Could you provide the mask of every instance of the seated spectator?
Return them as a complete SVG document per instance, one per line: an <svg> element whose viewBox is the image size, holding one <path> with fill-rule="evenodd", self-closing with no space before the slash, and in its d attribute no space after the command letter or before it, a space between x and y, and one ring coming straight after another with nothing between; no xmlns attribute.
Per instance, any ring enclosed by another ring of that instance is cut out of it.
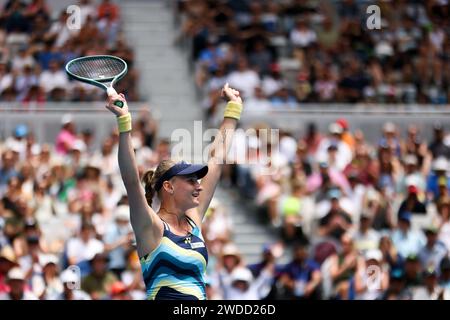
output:
<svg viewBox="0 0 450 320"><path fill-rule="evenodd" d="M411 227L411 212L400 212L398 219L398 224L397 228L393 231L391 237L394 245L397 249L400 255L405 258L412 254L417 255L421 249L425 245L426 241L425 237L421 230L413 230Z"/></svg>
<svg viewBox="0 0 450 320"><path fill-rule="evenodd" d="M377 249L379 245L380 237L380 233L371 227L372 223L372 216L368 214L363 212L361 215L359 225L359 230L355 231L352 237L353 238L356 250L357 250L362 254L369 250Z"/></svg>
<svg viewBox="0 0 450 320"><path fill-rule="evenodd" d="M16 256L12 247L7 245L1 247L0 252L0 295L9 292L9 287L7 283L7 276L9 271L18 265Z"/></svg>
<svg viewBox="0 0 450 320"><path fill-rule="evenodd" d="M254 71L249 68L247 59L244 57L240 57L237 64L237 70L230 73L227 79L228 84L240 91L244 99L253 97L255 88L260 85L260 79L258 74Z"/></svg>
<svg viewBox="0 0 450 320"><path fill-rule="evenodd" d="M367 251L363 257L359 260L354 280L355 300L375 300L388 288L389 282L389 275L387 271L382 268L383 257L381 251L377 249L373 249Z"/></svg>
<svg viewBox="0 0 450 320"><path fill-rule="evenodd" d="M103 253L97 253L89 262L91 266L91 272L82 279L81 286L82 290L89 294L93 300L106 299L107 295L111 290L112 285L117 281L117 277L110 271L108 271L108 256Z"/></svg>
<svg viewBox="0 0 450 320"><path fill-rule="evenodd" d="M356 271L357 261L358 254L354 247L354 243L350 235L347 233L341 236L340 243L342 248L339 253L332 254L329 258L329 270L332 282L334 295L339 299L346 300L349 298L350 282Z"/></svg>
<svg viewBox="0 0 450 320"><path fill-rule="evenodd" d="M391 239L389 235L384 235L380 237L379 245L379 249L382 253L383 257L383 261L389 265L391 271L392 270L397 270L395 269L403 270L404 264L405 259L398 253L396 248L393 244Z"/></svg>
<svg viewBox="0 0 450 320"><path fill-rule="evenodd" d="M439 157L433 160L431 171L427 178L427 186L426 190L428 199L436 201L440 196L440 189L439 185L443 185L447 186L447 189L450 189L450 180L447 176L448 166L448 162L446 158L442 157Z"/></svg>
<svg viewBox="0 0 450 320"><path fill-rule="evenodd" d="M421 265L424 270L431 268L438 271L441 261L448 256L449 252L443 243L438 240L438 229L434 226L429 226L424 230L426 237L426 243L424 247L420 251L418 255Z"/></svg>
<svg viewBox="0 0 450 320"><path fill-rule="evenodd" d="M390 274L389 286L385 292L381 294L381 296L377 299L386 300L412 300L412 292L406 286L404 273L402 269L393 269Z"/></svg>
<svg viewBox="0 0 450 320"><path fill-rule="evenodd" d="M239 267L234 270L231 275L231 287L224 287L224 298L228 300L260 300L266 296L270 287L273 278L274 266L273 264L269 264L263 269L258 277L255 280L250 270L244 267Z"/></svg>
<svg viewBox="0 0 450 320"><path fill-rule="evenodd" d="M321 237L329 237L335 240L339 240L341 236L351 228L352 224L352 220L350 215L341 205L339 200L340 198L340 192L336 189L332 189L328 192L328 196L330 203L330 208L326 215L321 218L319 222L319 226L318 233Z"/></svg>
<svg viewBox="0 0 450 320"><path fill-rule="evenodd" d="M7 278L7 283L9 287L9 292L0 294L0 300L37 300L37 298L28 288L25 281L26 280L24 272L18 267L15 267L8 271Z"/></svg>
<svg viewBox="0 0 450 320"><path fill-rule="evenodd" d="M72 115L66 113L61 120L62 127L56 138L56 150L59 154L64 155L71 151L76 140L77 140L75 124L74 124Z"/></svg>
<svg viewBox="0 0 450 320"><path fill-rule="evenodd" d="M66 269L60 274L60 279L63 285L63 292L49 296L47 300L91 300L90 296L85 292L78 287L80 284L80 279L78 275L71 269Z"/></svg>
<svg viewBox="0 0 450 320"><path fill-rule="evenodd" d="M95 238L95 227L91 224L87 223L83 223L79 235L68 240L67 245L66 252L68 260L68 265L77 265L80 267L82 276L86 275L91 269L90 261L97 253L103 252L104 248L104 244L100 241Z"/></svg>
<svg viewBox="0 0 450 320"><path fill-rule="evenodd" d="M105 253L108 253L109 257L109 264L108 268L115 273L118 279L127 266L126 259L126 252L132 249L132 244L134 240L134 235L129 221L130 217L129 209L129 205L122 205L117 207L114 213L114 221L109 226L103 239L105 246Z"/></svg>
<svg viewBox="0 0 450 320"><path fill-rule="evenodd" d="M321 281L321 275L319 265L308 257L308 245L301 243L295 243L293 250L293 260L289 263L280 271L281 273L279 281L285 291L283 295L285 299L316 299L320 298L319 285Z"/></svg>
<svg viewBox="0 0 450 320"><path fill-rule="evenodd" d="M43 71L39 78L39 86L42 87L49 99L59 101L63 99L67 89L69 85L69 81L66 72L61 69L59 63L55 60L51 60L49 63L49 69Z"/></svg>
<svg viewBox="0 0 450 320"><path fill-rule="evenodd" d="M413 296L413 300L438 300L443 293L442 288L440 288L438 284L438 280L437 271L432 268L427 268L423 273L424 285L419 287L414 291Z"/></svg>
<svg viewBox="0 0 450 320"><path fill-rule="evenodd" d="M406 199L404 199L400 205L398 212L399 216L402 212L410 212L413 214L424 214L424 216L427 212L425 204L419 200L418 195L419 190L418 189L416 185L409 185L407 189L407 194Z"/></svg>

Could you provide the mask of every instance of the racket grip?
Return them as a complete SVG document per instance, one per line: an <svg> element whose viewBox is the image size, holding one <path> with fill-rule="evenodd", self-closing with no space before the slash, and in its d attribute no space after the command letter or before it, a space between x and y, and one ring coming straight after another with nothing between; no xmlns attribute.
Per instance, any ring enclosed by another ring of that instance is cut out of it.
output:
<svg viewBox="0 0 450 320"><path fill-rule="evenodd" d="M107 90L107 92L108 96L117 95L117 94L116 90L112 87L108 87ZM115 100L113 104L121 108L125 105L124 104L123 102L119 100Z"/></svg>

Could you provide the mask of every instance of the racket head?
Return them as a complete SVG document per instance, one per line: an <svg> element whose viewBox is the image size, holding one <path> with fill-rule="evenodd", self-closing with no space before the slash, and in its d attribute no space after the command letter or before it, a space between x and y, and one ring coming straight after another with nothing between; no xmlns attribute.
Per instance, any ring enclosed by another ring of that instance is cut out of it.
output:
<svg viewBox="0 0 450 320"><path fill-rule="evenodd" d="M95 55L91 56L85 56L74 59L68 62L65 67L67 73L71 78L96 86L105 90L110 86L114 85L117 81L124 77L128 69L126 62L122 59L118 57L109 55Z"/></svg>

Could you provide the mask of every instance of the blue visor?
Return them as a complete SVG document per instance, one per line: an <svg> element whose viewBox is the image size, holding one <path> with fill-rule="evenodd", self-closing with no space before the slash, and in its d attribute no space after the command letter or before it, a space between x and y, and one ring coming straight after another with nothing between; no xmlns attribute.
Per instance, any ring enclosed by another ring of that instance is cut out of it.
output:
<svg viewBox="0 0 450 320"><path fill-rule="evenodd" d="M190 164L183 161L178 163L173 166L162 175L155 185L155 190L158 191L161 189L163 182L169 180L175 176L184 176L191 175L195 174L198 179L202 178L207 174L208 170L208 166L199 164Z"/></svg>

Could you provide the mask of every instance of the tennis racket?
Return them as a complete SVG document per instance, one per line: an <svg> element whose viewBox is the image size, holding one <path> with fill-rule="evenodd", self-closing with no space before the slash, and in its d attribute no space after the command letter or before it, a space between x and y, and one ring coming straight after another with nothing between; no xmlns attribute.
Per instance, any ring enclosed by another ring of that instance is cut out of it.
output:
<svg viewBox="0 0 450 320"><path fill-rule="evenodd" d="M117 95L117 93L113 86L119 80L124 77L128 70L126 62L118 57L106 55L96 55L94 56L86 56L77 58L72 60L67 63L65 69L69 76L76 80L96 86L107 91L108 96ZM113 104L119 107L123 107L123 102L117 99Z"/></svg>

